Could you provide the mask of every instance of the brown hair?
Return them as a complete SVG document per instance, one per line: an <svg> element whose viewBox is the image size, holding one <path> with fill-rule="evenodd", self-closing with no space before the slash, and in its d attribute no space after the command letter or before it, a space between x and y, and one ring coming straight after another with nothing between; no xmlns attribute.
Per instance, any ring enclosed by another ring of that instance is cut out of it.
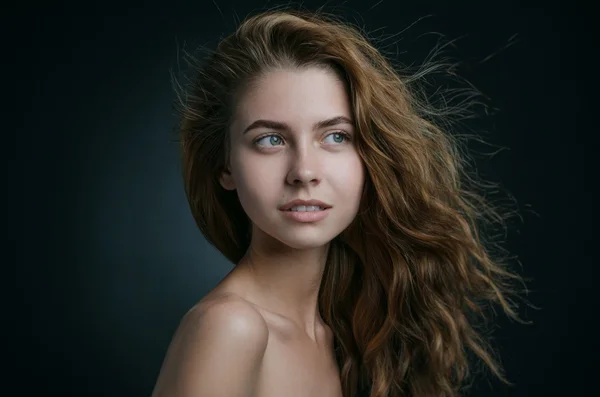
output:
<svg viewBox="0 0 600 397"><path fill-rule="evenodd" d="M347 86L357 130L356 147L366 167L367 175L359 212L351 225L332 241L319 295L319 307L324 320L333 330L344 396L353 397L362 389L370 390L370 397L399 396L457 396L471 372L470 353L482 360L500 380L508 384L490 346L475 322L486 318L486 308L497 303L510 318L520 321L510 296L520 297L511 283L524 279L509 271L504 259L492 259L492 243L486 243L482 232L485 226L503 224L504 218L478 190L486 186L466 171L467 158L460 140L442 129L432 116L448 113L436 111L414 88L418 79L403 76L355 27L329 14L295 10L270 10L248 18L200 62L192 55L193 75L185 86L177 85L177 105L182 116L178 127L182 151L185 188L194 218L207 240L236 265L250 244L249 221L234 191L227 191L220 186L219 177L228 160L228 131L236 98L252 81L270 70L281 68L325 67L334 71Z"/></svg>

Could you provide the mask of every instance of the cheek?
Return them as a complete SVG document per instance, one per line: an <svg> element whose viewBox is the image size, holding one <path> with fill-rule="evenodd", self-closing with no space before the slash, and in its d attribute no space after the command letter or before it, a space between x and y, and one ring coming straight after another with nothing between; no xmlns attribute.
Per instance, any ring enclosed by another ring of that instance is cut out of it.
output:
<svg viewBox="0 0 600 397"><path fill-rule="evenodd" d="M354 197L362 192L362 189L364 182L365 175L364 166L360 157L356 154L345 159L341 164L332 168L336 174L331 176L338 181L338 187L344 191L344 193Z"/></svg>
<svg viewBox="0 0 600 397"><path fill-rule="evenodd" d="M277 173L279 167L273 167L265 166L264 162L260 163L249 161L245 161L236 164L234 172L237 190L240 201L247 212L250 212L264 206L269 206L271 200L276 201L277 188L276 184L280 177Z"/></svg>

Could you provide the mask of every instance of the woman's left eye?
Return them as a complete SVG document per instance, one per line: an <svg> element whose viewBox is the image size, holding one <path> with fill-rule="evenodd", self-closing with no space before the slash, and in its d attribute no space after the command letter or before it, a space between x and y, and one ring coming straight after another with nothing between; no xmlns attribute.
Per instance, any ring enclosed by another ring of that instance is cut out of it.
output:
<svg viewBox="0 0 600 397"><path fill-rule="evenodd" d="M334 137L334 143L341 143L345 140L349 140L349 138L350 138L348 134L343 132L336 132L328 135L327 138L332 137Z"/></svg>

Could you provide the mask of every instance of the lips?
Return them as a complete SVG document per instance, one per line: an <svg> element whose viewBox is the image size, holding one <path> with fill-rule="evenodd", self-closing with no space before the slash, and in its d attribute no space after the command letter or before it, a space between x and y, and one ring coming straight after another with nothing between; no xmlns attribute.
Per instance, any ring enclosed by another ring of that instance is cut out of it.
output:
<svg viewBox="0 0 600 397"><path fill-rule="evenodd" d="M315 199L307 200L296 199L291 201L284 205L279 208L280 210L285 211L297 206L317 206L322 208L323 209L327 209L332 207L328 204L319 200L313 200Z"/></svg>
<svg viewBox="0 0 600 397"><path fill-rule="evenodd" d="M282 211L282 215L286 217L291 220L307 225L316 223L325 219L329 215L330 211L328 208L324 210L314 211Z"/></svg>

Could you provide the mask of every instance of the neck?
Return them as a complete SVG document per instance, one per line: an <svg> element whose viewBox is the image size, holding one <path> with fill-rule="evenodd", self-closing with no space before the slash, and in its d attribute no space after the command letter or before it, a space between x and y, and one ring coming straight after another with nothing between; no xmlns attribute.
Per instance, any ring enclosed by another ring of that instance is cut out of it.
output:
<svg viewBox="0 0 600 397"><path fill-rule="evenodd" d="M323 322L319 312L318 301L319 289L325 266L329 245L307 249L294 249L284 245L253 239L251 244L245 256L236 267L240 270L248 274L256 288L254 295L261 307L290 319L305 330L311 337L315 336L316 330Z"/></svg>

